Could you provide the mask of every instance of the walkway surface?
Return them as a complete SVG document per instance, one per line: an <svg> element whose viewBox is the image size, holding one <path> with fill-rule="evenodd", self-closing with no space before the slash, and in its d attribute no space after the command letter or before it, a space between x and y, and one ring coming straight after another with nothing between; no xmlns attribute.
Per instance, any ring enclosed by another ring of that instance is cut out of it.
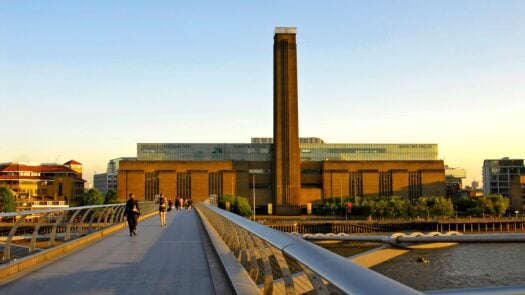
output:
<svg viewBox="0 0 525 295"><path fill-rule="evenodd" d="M87 247L39 269L0 288L0 294L165 294L231 294L231 290L226 282L222 270L199 219L197 212L173 211L168 213L167 227L160 227L158 214L139 223L136 236L130 237L127 228Z"/></svg>

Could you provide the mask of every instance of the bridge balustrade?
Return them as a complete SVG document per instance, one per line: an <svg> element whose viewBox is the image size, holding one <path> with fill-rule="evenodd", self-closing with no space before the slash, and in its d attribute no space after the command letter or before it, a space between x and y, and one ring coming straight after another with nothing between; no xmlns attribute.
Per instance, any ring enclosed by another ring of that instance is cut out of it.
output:
<svg viewBox="0 0 525 295"><path fill-rule="evenodd" d="M201 216L211 223L215 230L256 285L261 289L263 294L294 294L298 293L335 294L422 294L417 291L373 271L353 263L347 259L311 243L289 234L284 233L254 222L242 217L204 203L197 203L196 208Z"/></svg>
<svg viewBox="0 0 525 295"><path fill-rule="evenodd" d="M63 208L47 209L5 213L0 213L0 234L1 238L0 243L3 247L2 264L13 259L11 251L13 243L27 248L27 252L23 255L29 255L43 248L47 249L68 241L111 226L124 221L124 215L125 203L119 204L99 205ZM147 214L156 210L157 208L153 202L139 202L139 206L141 210L141 214Z"/></svg>

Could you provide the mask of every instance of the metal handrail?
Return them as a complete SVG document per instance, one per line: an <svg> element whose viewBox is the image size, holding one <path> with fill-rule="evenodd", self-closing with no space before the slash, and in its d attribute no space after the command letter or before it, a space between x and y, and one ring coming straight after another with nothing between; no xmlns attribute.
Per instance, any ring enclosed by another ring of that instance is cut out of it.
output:
<svg viewBox="0 0 525 295"><path fill-rule="evenodd" d="M4 242L2 242L3 246L3 250L2 263L12 259L11 250L13 240L15 236L21 236L28 237L28 255L36 250L37 236L41 239L47 240L48 247L55 247L57 240L57 235L63 233L62 243L72 239L72 233L75 233L75 238L106 228L124 221L124 215L125 203L119 204L97 205L63 208L57 208L14 212L0 213L0 220L5 218L14 220L11 227L3 227L10 230ZM140 210L142 214L147 214L156 210L156 205L152 202L139 202ZM42 231L42 227L47 227L48 231ZM4 222L3 225L9 224Z"/></svg>
<svg viewBox="0 0 525 295"><path fill-rule="evenodd" d="M274 290L279 281L283 282L286 294L298 293L299 284L307 284L309 289L301 291L301 293L314 291L318 294L336 293L341 294L422 294L422 293L373 271L358 265L336 254L304 240L251 221L242 217L204 203L199 203L195 205L201 215L207 218L236 257L253 279L263 290L263 294L271 294ZM298 277L304 278L301 282Z"/></svg>

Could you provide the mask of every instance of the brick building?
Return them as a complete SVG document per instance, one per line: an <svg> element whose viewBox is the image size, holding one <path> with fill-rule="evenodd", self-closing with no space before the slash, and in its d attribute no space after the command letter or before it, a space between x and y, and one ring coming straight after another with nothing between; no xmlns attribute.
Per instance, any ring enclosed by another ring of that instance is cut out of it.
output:
<svg viewBox="0 0 525 295"><path fill-rule="evenodd" d="M78 201L82 196L84 189L85 180L82 179L82 164L76 161L72 160L62 164L46 164L24 163L17 163L13 162L0 164L0 186L6 187L14 193L17 207L17 210L27 210L37 208L43 208L66 207L72 202Z"/></svg>
<svg viewBox="0 0 525 295"><path fill-rule="evenodd" d="M209 195L233 194L245 197L251 202L254 194L257 207L272 204L276 214L297 214L301 206L311 203L318 203L327 198L353 196L369 197L394 195L415 198L422 196L444 196L446 192L444 162L437 159L437 144L327 144L318 138L299 139L298 121L297 62L296 28L276 28L274 39L274 125L273 138L254 138L251 143L228 144L214 143L139 143L137 147L137 160L120 162L118 177L118 197L124 201L128 193L133 193L140 199L152 200L160 191L169 198L180 197L201 201L206 200Z"/></svg>

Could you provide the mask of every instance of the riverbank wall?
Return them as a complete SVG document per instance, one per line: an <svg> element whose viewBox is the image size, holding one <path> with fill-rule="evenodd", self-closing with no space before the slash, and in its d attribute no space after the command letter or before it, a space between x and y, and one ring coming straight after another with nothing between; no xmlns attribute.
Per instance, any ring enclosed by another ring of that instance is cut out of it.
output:
<svg viewBox="0 0 525 295"><path fill-rule="evenodd" d="M357 233L357 234L412 231L429 232L435 231L439 232L456 231L464 233L482 233L515 232L525 232L525 219L521 218L495 219L484 218L472 219L423 220L329 220L325 219L319 220L310 220L304 219L290 220L266 218L257 220L270 227L285 232L295 232L303 234L308 233L312 234L319 233Z"/></svg>

